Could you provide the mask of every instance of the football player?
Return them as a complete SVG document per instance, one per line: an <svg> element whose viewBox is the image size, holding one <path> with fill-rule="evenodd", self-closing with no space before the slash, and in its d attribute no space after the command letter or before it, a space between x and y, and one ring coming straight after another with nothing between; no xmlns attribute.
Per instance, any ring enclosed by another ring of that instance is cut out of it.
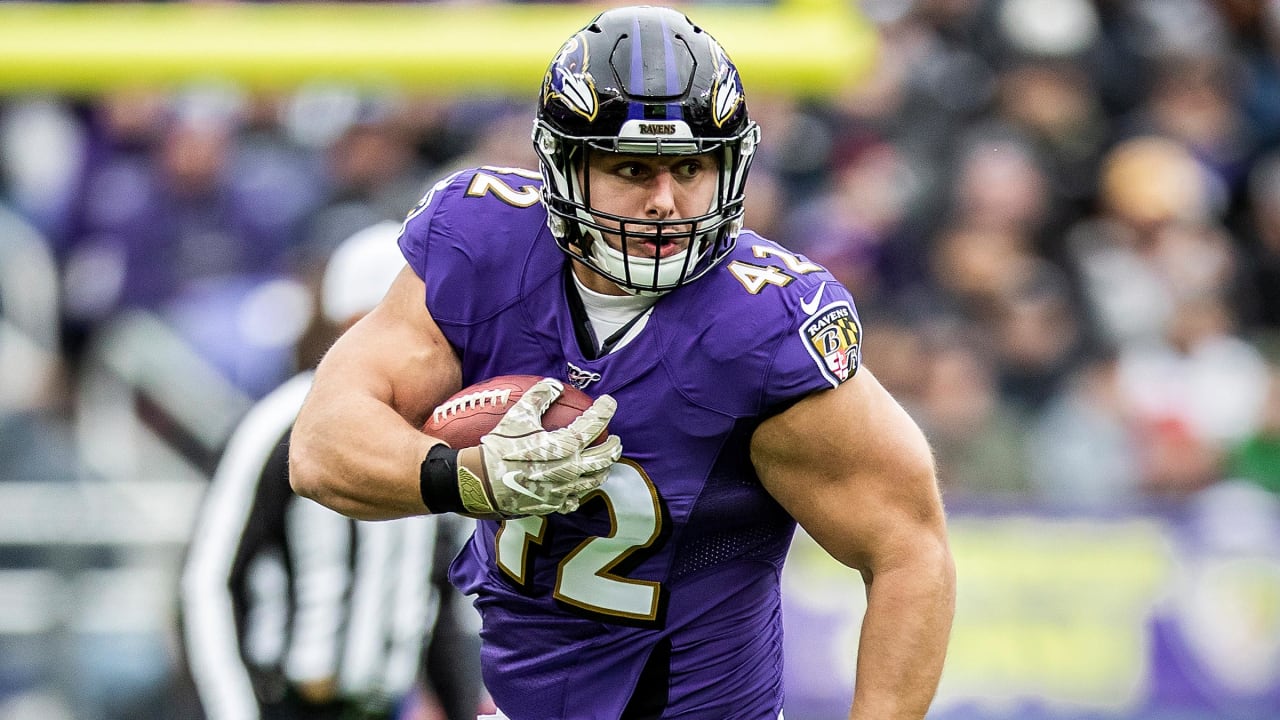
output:
<svg viewBox="0 0 1280 720"><path fill-rule="evenodd" d="M851 295L826 269L742 227L746 178L760 138L735 67L716 40L679 12L653 6L606 10L567 40L543 77L533 136L540 172L484 166L442 179L409 215L398 241L408 263L382 303L334 346L322 363L293 434L290 460L295 491L356 517L373 518L451 511L484 517L451 569L451 581L474 598L483 619L482 674L500 713L513 720L778 719L783 709L781 569L797 523L866 582L868 595L850 717L865 720L923 718L936 690L954 612L954 571L930 449L916 424L861 363L862 328ZM464 386L505 373L545 375L475 448L451 448L418 430L435 405ZM572 426L546 433L537 418L567 381L598 399ZM612 434L604 443L590 444L606 423Z"/></svg>

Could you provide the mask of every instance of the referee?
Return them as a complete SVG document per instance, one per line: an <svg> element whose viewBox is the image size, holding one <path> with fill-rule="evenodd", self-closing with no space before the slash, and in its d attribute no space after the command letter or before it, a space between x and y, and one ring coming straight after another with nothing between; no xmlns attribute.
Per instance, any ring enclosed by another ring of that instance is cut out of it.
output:
<svg viewBox="0 0 1280 720"><path fill-rule="evenodd" d="M474 718L481 696L476 625L469 603L445 580L446 568L470 528L456 516L419 516L384 522L357 522L292 493L287 473L287 437L313 377L307 370L282 385L253 407L230 438L203 503L181 579L182 631L187 663L207 720L389 720L397 717L402 705L420 704L423 696L434 699L447 718ZM340 333L374 307L405 263L396 244L399 223L386 222L364 229L339 245L325 266L320 296L324 316Z"/></svg>

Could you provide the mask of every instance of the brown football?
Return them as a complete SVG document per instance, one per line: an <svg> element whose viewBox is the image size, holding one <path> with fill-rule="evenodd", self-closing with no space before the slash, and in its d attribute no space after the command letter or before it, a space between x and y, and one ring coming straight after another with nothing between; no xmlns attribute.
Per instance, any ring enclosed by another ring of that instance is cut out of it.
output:
<svg viewBox="0 0 1280 720"><path fill-rule="evenodd" d="M504 415L542 376L528 375L507 375L492 378L465 388L449 398L434 410L422 429L424 433L443 440L455 449L479 445L481 437L494 429ZM559 429L568 425L592 404L593 398L575 387L566 384L562 393L543 415L543 427L547 430ZM607 427L597 439L597 443L608 435Z"/></svg>

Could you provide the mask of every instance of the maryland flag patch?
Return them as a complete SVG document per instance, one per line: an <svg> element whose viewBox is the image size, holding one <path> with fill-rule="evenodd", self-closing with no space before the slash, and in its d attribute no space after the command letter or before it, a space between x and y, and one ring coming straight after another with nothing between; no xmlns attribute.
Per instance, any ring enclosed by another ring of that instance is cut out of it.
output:
<svg viewBox="0 0 1280 720"><path fill-rule="evenodd" d="M836 387L855 373L860 363L861 326L852 306L845 300L828 305L809 317L800 328L799 333L811 355L824 375Z"/></svg>

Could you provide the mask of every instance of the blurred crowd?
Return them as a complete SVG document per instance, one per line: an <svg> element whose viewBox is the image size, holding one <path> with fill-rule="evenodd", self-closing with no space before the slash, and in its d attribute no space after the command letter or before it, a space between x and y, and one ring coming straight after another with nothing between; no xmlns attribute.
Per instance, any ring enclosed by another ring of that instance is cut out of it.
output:
<svg viewBox="0 0 1280 720"><path fill-rule="evenodd" d="M1034 507L1095 510L1177 506L1211 486L1242 480L1280 494L1280 0L850 0L880 30L879 63L870 75L829 98L807 99L746 91L765 136L748 189L747 226L831 268L853 291L864 323L864 362L927 429L951 508ZM208 479L233 428L257 399L315 360L328 342L317 291L325 261L342 240L379 221L400 220L439 177L474 164L536 168L530 137L536 87L523 97L423 97L322 83L271 96L210 81L169 92L134 91L94 97L0 95L0 481ZM141 697L169 649L147 646L131 665L113 648L86 660L102 703ZM13 645L9 666L0 652L0 688L24 685L32 647ZM162 716L129 706L101 711L104 718ZM0 559L14 566L39 563L10 545ZM61 717L39 706L26 717Z"/></svg>
<svg viewBox="0 0 1280 720"><path fill-rule="evenodd" d="M748 226L830 267L854 291L865 327L865 362L927 429L952 503L1029 502L1085 507L1177 500L1227 478L1245 478L1280 492L1280 92L1280 3L1275 0L863 0L857 5L881 32L880 63L869 77L830 98L805 100L747 92L765 137L748 192ZM0 98L0 458L11 479L69 478L112 469L73 428L113 422L83 417L104 366L151 390L130 409L195 467L207 469L239 412L310 360L316 272L338 241L377 221L402 218L435 179L471 163L536 168L529 138L536 87L525 97L428 98L324 84L269 97L210 82L167 93L129 92L85 99L53 96ZM158 386L197 396L197 415L154 397ZM186 348L187 354L147 349L161 336ZM209 395L217 382L229 388L220 405Z"/></svg>

